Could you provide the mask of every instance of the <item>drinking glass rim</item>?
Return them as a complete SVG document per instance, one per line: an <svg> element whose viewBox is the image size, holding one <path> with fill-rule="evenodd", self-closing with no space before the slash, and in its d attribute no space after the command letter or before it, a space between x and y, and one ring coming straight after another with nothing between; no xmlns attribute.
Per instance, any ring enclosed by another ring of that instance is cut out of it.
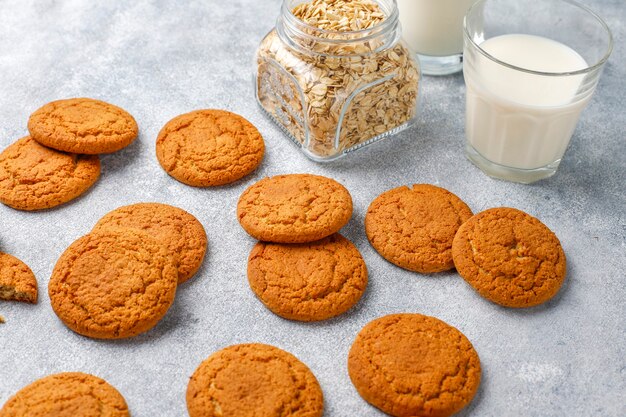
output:
<svg viewBox="0 0 626 417"><path fill-rule="evenodd" d="M595 64L579 70L564 72L550 72L533 70L521 67L508 63L497 58L487 52L476 43L470 35L467 26L467 17L479 4L483 4L490 0L477 0L467 11L463 20L463 29L465 38L473 45L477 48L479 52L487 58L501 65L509 68L515 70L535 75L548 76L568 76L585 74L593 71L603 66L611 55L613 48L613 36L611 30L603 19L596 13L588 7L576 1L570 0L551 0L570 4L585 11L596 19L606 31L608 35L608 47L603 57Z"/></svg>

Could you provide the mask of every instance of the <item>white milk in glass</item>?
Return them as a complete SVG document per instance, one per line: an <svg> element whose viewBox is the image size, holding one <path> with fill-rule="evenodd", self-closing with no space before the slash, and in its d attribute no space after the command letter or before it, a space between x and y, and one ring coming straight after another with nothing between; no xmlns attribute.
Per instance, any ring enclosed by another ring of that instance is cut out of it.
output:
<svg viewBox="0 0 626 417"><path fill-rule="evenodd" d="M467 88L466 103L466 135L468 141L476 151L489 161L508 167L522 169L534 169L547 166L561 159L566 149L578 121L581 112L591 96L575 101L576 94L585 75L565 76L553 76L539 75L512 69L491 60L479 53L472 54L471 60L466 52L464 74ZM554 73L571 72L587 68L587 63L577 52L558 42L538 36L519 34L510 34L491 38L480 44L480 48L498 60L528 70Z"/></svg>
<svg viewBox="0 0 626 417"><path fill-rule="evenodd" d="M448 56L461 53L463 49L463 18L466 12L475 0L397 0L404 39L408 42L412 49L422 55L439 56Z"/></svg>

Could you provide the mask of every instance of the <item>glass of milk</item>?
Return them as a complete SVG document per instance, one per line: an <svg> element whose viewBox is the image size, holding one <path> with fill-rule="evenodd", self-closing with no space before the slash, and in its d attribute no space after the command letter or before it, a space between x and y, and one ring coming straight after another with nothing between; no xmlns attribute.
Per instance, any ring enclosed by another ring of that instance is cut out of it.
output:
<svg viewBox="0 0 626 417"><path fill-rule="evenodd" d="M466 12L475 0L397 0L404 39L419 57L422 73L432 75L445 75L455 73L462 69L463 38L463 18Z"/></svg>
<svg viewBox="0 0 626 417"><path fill-rule="evenodd" d="M582 111L588 104L598 82L602 69L612 50L612 36L608 27L600 17L582 5L570 0L479 0L468 10L464 23L465 48L463 68L466 86L466 155L477 166L492 177L523 183L530 183L554 175L567 148Z"/></svg>

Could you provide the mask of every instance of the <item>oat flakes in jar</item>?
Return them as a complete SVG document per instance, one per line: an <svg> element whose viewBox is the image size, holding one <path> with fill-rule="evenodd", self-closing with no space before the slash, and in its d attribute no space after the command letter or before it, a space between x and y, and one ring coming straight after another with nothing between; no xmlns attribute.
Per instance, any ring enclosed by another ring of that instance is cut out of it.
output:
<svg viewBox="0 0 626 417"><path fill-rule="evenodd" d="M414 121L417 109L420 70L414 56L401 39L401 29L395 0L284 0L276 27L262 41L256 56L256 96L259 103L270 116L302 149L309 158L319 161L332 160L404 129Z"/></svg>

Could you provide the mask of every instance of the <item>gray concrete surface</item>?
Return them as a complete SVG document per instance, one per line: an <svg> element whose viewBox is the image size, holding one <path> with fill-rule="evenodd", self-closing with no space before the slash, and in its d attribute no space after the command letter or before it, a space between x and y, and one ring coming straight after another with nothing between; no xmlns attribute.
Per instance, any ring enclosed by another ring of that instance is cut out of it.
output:
<svg viewBox="0 0 626 417"><path fill-rule="evenodd" d="M423 79L420 123L410 130L327 166L308 161L261 112L254 101L251 77L253 53L263 35L273 27L280 0L133 1L119 2L5 0L0 5L0 149L26 134L27 116L46 101L84 95L116 103L135 115L141 130L139 140L123 151L102 157L103 175L95 187L80 199L59 208L37 213L19 212L0 205L0 249L24 260L34 271L40 284L40 302L35 306L3 302L0 308L8 323L0 326L0 405L25 384L45 375L63 371L85 371L104 377L124 394L134 417L186 416L185 393L188 378L200 362L217 349L239 342L267 342L294 353L313 369L325 392L326 416L382 416L359 397L348 378L346 356L357 331L370 320L393 312L418 312L438 317L461 329L474 344L482 360L483 380L478 396L462 416L625 416L626 412L626 139L626 55L626 6L623 0L586 0L587 4L606 18L617 44L592 102L584 114L557 176L534 185L519 185L489 179L463 158L464 86L462 76ZM362 224L367 206L378 194L390 188L417 182L437 183L462 197L475 212L494 206L514 206L537 216L560 237L568 258L568 279L557 297L542 307L525 310L503 309L479 297L455 272L423 276L399 269L383 260L368 244ZM207 229L210 248L204 265L195 279L180 287L175 304L157 328L135 339L112 342L91 340L72 333L52 313L46 287L56 259L71 242L88 231L103 214L119 206L144 200L175 204L195 214ZM239 195L250 184L265 176L299 171L330 176L344 183L354 196L355 216L343 231L358 247L367 261L371 282L364 298L350 313L324 323L304 324L282 320L265 309L249 289L245 273L247 256L254 242L238 225L234 209ZM231 186L201 190L177 183L159 167L153 146L160 127L173 116L198 108L223 108L242 114L256 124L267 140L267 157L253 176Z"/></svg>

